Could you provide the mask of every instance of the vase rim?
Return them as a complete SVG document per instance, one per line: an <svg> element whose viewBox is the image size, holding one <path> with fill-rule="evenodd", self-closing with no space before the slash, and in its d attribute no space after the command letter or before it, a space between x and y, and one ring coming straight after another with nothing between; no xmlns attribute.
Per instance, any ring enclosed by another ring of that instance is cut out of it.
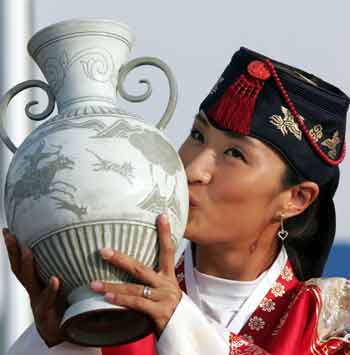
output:
<svg viewBox="0 0 350 355"><path fill-rule="evenodd" d="M131 50L134 41L134 37L129 26L124 23L110 19L94 18L76 18L74 19L66 20L45 27L35 33L31 38L28 43L27 49L31 57L35 58L37 54L42 48L51 43L68 37L72 37L75 35L94 35L98 34L105 35L111 35L125 42Z"/></svg>

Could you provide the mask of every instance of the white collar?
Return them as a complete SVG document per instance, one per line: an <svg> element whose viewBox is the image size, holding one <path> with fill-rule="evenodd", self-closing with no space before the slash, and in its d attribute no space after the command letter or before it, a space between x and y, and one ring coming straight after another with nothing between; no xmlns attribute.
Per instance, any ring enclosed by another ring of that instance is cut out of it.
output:
<svg viewBox="0 0 350 355"><path fill-rule="evenodd" d="M245 302L240 310L233 318L228 320L226 327L229 331L238 334L259 305L262 300L278 278L286 264L288 259L287 253L284 246L282 246L280 253L270 268L268 269L256 288ZM199 291L194 275L193 266L193 259L191 243L189 243L185 251L184 258L185 276L185 280L187 292L188 295L197 306L202 309Z"/></svg>

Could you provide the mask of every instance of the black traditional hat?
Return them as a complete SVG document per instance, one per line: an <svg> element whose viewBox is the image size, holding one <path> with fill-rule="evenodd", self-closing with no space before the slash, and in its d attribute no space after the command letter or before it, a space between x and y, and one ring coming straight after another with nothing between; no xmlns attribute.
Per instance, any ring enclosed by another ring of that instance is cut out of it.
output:
<svg viewBox="0 0 350 355"><path fill-rule="evenodd" d="M301 178L317 182L323 193L322 199L320 227L312 245L300 243L296 251L302 263L301 268L309 270L303 278L317 277L321 275L334 239L335 231L335 216L333 198L339 179L339 165L345 156L345 139L346 117L349 106L349 97L336 87L304 71L273 60L242 47L234 56L212 90L200 106L200 111L204 112L214 125L220 128L255 137L263 141L278 151ZM310 246L312 250L306 250Z"/></svg>

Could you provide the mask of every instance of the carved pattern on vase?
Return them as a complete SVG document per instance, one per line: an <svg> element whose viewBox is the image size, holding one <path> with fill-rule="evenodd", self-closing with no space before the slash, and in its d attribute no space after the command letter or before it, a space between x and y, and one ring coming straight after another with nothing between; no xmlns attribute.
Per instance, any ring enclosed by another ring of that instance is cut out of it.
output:
<svg viewBox="0 0 350 355"><path fill-rule="evenodd" d="M47 78L50 83L50 87L55 95L60 91L64 84L67 74L73 65L79 60L85 76L90 79L101 83L110 82L113 86L117 81L118 73L116 64L114 64L113 57L109 51L103 48L89 48L80 51L70 57L66 51L63 51L61 55L57 57L48 57L44 63L44 70L47 74Z"/></svg>
<svg viewBox="0 0 350 355"><path fill-rule="evenodd" d="M104 159L96 153L88 149L85 150L95 156L95 157L98 161L99 162L93 164L94 168L93 171L97 172L101 171L108 172L114 172L125 178L132 186L133 182L132 179L136 177L133 174L133 172L134 168L130 162L124 162L122 165L108 160Z"/></svg>
<svg viewBox="0 0 350 355"><path fill-rule="evenodd" d="M77 190L75 186L62 180L58 180L56 176L59 171L66 170L73 170L75 162L61 153L62 147L50 144L50 147L56 149L53 151L44 150L46 144L45 140L41 140L34 152L23 157L27 164L24 169L24 172L18 180L12 184L8 184L6 188L7 192L7 196L11 196L11 205L12 209L10 225L14 220L18 206L26 199L30 199L39 200L41 197L57 193L68 197L74 201L73 193Z"/></svg>
<svg viewBox="0 0 350 355"><path fill-rule="evenodd" d="M176 197L176 189L177 185L175 185L172 193L170 197L168 198L162 195L158 184L155 184L152 190L142 201L137 204L137 206L144 210L154 213L158 215L167 211L170 211L178 220L181 213L180 204Z"/></svg>

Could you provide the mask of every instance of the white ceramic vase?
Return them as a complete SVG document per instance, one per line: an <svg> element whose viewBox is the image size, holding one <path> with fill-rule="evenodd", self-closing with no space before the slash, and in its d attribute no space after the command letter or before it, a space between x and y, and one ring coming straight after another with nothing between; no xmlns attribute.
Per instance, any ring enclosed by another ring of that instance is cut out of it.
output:
<svg viewBox="0 0 350 355"><path fill-rule="evenodd" d="M186 176L177 152L162 132L168 123L176 105L177 89L170 69L158 59L147 57L136 59L126 64L127 57L132 46L132 36L127 26L112 21L102 20L73 20L56 24L41 30L33 36L28 45L29 52L46 77L48 84L37 80L27 81L16 86L3 96L0 106L1 123L5 117L8 104L17 93L30 87L39 87L46 91L49 101L45 112L33 114L31 108L36 102L29 103L26 108L27 117L36 120L45 119L51 114L57 101L58 115L47 120L32 132L17 149L0 125L0 135L5 144L15 153L7 175L5 190L5 204L8 226L21 243L32 248L40 277L47 283L51 275L57 275L62 283L62 290L70 305L66 311L61 325L70 341L84 345L103 346L125 343L139 339L151 331L151 321L142 314L112 305L104 300L103 296L91 292L89 285L92 280L102 280L112 282L135 282L124 271L114 268L100 258L98 250L104 247L110 247L132 256L149 267L157 268L159 246L155 223L156 217L162 212L167 213L171 226L173 243L178 246L186 225L188 209L188 196ZM117 92L128 101L144 101L151 95L151 89L148 80L140 80L148 86L144 95L132 96L123 91L123 82L129 71L143 64L153 65L161 69L168 77L170 91L168 108L155 129L137 117L118 108Z"/></svg>

